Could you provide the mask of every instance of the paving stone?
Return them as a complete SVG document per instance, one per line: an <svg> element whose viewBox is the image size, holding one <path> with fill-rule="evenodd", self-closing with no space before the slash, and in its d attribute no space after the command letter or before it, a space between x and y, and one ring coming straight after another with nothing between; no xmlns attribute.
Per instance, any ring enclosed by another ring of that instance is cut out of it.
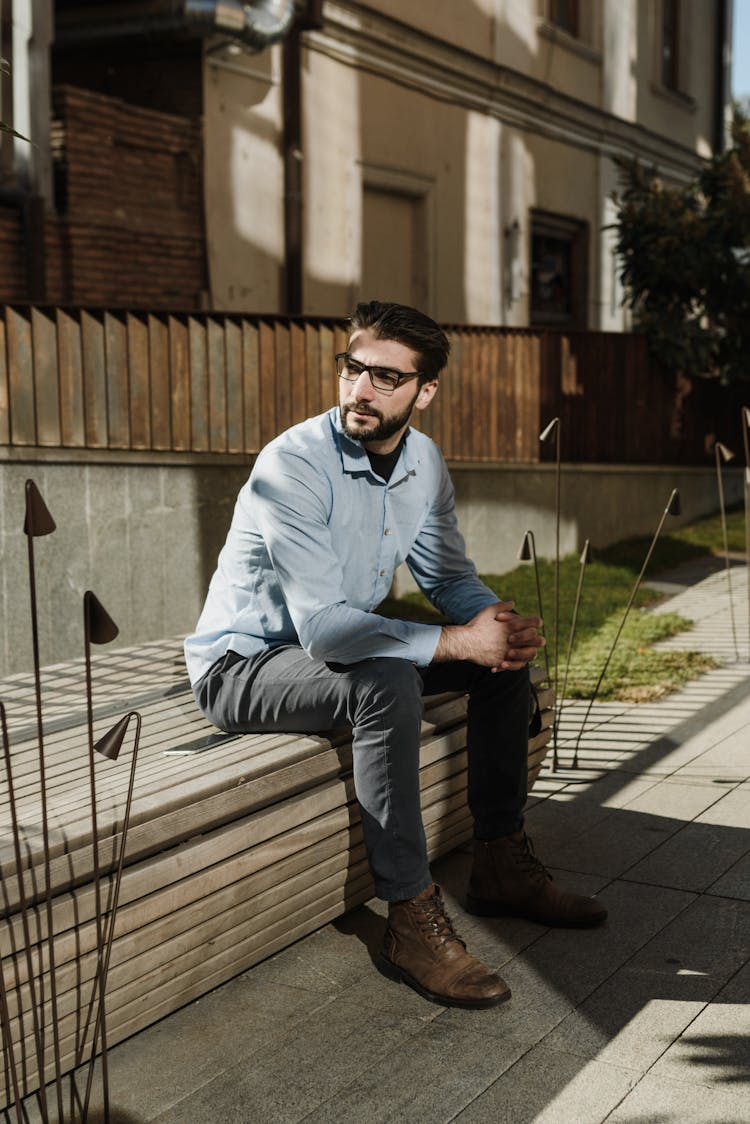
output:
<svg viewBox="0 0 750 1124"><path fill-rule="evenodd" d="M600 1124L633 1087L638 1079L637 1073L596 1061L586 1062L580 1058L541 1044L529 1052L455 1119L455 1124L485 1124L489 1121L517 1124Z"/></svg>
<svg viewBox="0 0 750 1124"><path fill-rule="evenodd" d="M231 1066L167 1110L150 1118L163 1124L248 1124L248 1120L290 1124L304 1118L353 1082L363 1072L392 1050L410 1050L409 1040L425 1027L421 1020L410 1017L385 1016L360 1007L345 996L328 1002L317 1013L295 1024L291 1032L254 1053L251 1057Z"/></svg>
<svg viewBox="0 0 750 1124"><path fill-rule="evenodd" d="M655 1077L701 1085L737 1086L744 1085L745 1089L750 1078L750 1009L746 1001L731 1004L724 1002L713 1003L703 1010L692 1023L655 1064L650 1073Z"/></svg>
<svg viewBox="0 0 750 1124"><path fill-rule="evenodd" d="M709 888L710 894L750 901L750 855L746 855L736 863Z"/></svg>
<svg viewBox="0 0 750 1124"><path fill-rule="evenodd" d="M746 829L696 821L686 825L668 840L627 872L628 879L698 891L704 890L713 884L750 850L750 840Z"/></svg>
<svg viewBox="0 0 750 1124"><path fill-rule="evenodd" d="M638 1084L621 1102L607 1118L607 1124L665 1124L672 1121L687 1124L748 1124L747 1091L725 1087L692 1085L688 1091L682 1081L669 1081L649 1075L643 1078Z"/></svg>
<svg viewBox="0 0 750 1124"><path fill-rule="evenodd" d="M142 1032L129 1041L124 1048L112 1050L109 1061L110 1084L113 1102L122 1110L151 1119L215 1078L220 1078L229 1067L268 1047L269 1040L282 1039L292 1026L320 1006L322 997L281 984L269 985L246 973Z"/></svg>
<svg viewBox="0 0 750 1124"><path fill-rule="evenodd" d="M334 1099L321 1106L305 1119L305 1124L360 1124L364 1120L371 1124L408 1120L410 1124L431 1124L451 1120L477 1097L477 1091L488 1088L498 1076L507 1070L528 1047L513 1038L494 1038L488 1043L475 1033L468 1033L456 1025L447 1026L438 1019L409 1040L407 1049L392 1050L364 1072L352 1086L339 1092Z"/></svg>

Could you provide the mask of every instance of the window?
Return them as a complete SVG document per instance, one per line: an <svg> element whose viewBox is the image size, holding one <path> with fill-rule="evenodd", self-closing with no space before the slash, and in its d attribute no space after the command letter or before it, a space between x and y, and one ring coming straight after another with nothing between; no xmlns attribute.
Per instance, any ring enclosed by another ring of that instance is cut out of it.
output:
<svg viewBox="0 0 750 1124"><path fill-rule="evenodd" d="M575 37L579 36L579 23L578 0L549 0L549 22Z"/></svg>
<svg viewBox="0 0 750 1124"><path fill-rule="evenodd" d="M533 212L531 227L531 296L530 319L532 325L584 329L586 325L587 279L587 227L585 223L555 215Z"/></svg>
<svg viewBox="0 0 750 1124"><path fill-rule="evenodd" d="M676 91L679 89L679 0L662 0L661 55L661 71L660 76L661 84L668 89Z"/></svg>

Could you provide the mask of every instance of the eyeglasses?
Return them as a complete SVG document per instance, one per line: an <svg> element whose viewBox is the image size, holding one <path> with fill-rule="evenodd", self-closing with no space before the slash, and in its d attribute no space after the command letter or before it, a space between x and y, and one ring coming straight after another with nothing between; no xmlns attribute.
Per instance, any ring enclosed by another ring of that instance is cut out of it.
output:
<svg viewBox="0 0 750 1124"><path fill-rule="evenodd" d="M347 353L339 353L335 357L338 376L350 382L356 382L362 373L366 371L374 388L381 393L391 395L403 381L416 377L420 377L421 372L410 372L406 373L379 366L369 366L356 361Z"/></svg>

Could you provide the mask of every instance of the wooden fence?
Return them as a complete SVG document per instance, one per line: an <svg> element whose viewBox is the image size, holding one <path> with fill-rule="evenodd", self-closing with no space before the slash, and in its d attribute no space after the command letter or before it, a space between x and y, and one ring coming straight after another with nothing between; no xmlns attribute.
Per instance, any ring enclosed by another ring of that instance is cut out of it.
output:
<svg viewBox="0 0 750 1124"><path fill-rule="evenodd" d="M335 352L346 349L345 323L312 318L256 317L235 314L138 312L18 306L0 309L0 447L252 455L280 431L336 402ZM713 435L730 443L739 424L738 397L709 380L691 381L657 372L649 362L642 337L612 333L561 333L459 326L449 329L453 350L438 396L416 422L439 442L449 461L530 464L552 456L552 449L539 445L539 432L553 416L561 417L561 455L568 462L705 464Z"/></svg>

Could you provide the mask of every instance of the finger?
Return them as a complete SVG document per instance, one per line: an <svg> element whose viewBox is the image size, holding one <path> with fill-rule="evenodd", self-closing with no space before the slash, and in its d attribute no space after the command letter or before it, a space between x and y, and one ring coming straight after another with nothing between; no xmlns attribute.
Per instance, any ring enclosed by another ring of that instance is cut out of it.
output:
<svg viewBox="0 0 750 1124"><path fill-rule="evenodd" d="M526 664L536 658L538 648L532 647L527 648L518 648L508 649L506 653L506 661L521 661Z"/></svg>
<svg viewBox="0 0 750 1124"><path fill-rule="evenodd" d="M513 614L502 612L496 614L495 619L508 624L513 631L528 628L539 628L543 627L543 620L539 617L523 617Z"/></svg>
<svg viewBox="0 0 750 1124"><path fill-rule="evenodd" d="M492 672L501 672L507 670L519 670L526 666L528 661L505 660L497 667L492 668Z"/></svg>

